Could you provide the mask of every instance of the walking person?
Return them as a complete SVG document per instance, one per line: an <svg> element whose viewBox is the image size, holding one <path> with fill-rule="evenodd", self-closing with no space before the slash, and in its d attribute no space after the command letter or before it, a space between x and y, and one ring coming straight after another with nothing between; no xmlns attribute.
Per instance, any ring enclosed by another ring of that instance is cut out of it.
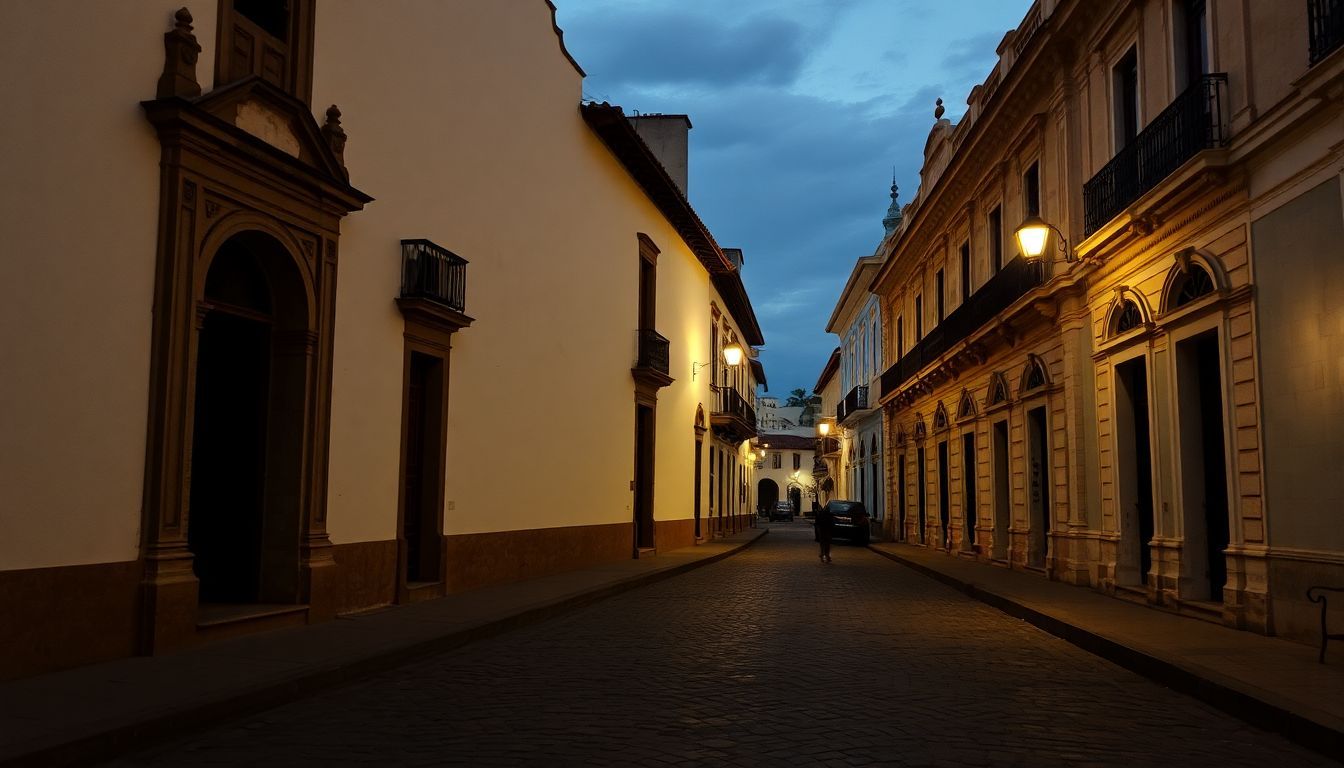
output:
<svg viewBox="0 0 1344 768"><path fill-rule="evenodd" d="M814 537L819 545L819 558L824 563L831 563L831 557L830 552L835 521L833 514L828 506L821 509L814 518Z"/></svg>

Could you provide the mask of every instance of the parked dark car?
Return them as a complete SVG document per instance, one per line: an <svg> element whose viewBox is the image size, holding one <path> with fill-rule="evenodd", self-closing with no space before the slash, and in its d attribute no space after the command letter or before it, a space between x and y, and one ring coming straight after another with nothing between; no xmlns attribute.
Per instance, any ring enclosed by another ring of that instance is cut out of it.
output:
<svg viewBox="0 0 1344 768"><path fill-rule="evenodd" d="M769 517L770 521L785 520L792 522L794 518L794 511L790 502L786 501L779 501L771 511Z"/></svg>
<svg viewBox="0 0 1344 768"><path fill-rule="evenodd" d="M825 510L831 513L834 518L833 538L839 539L843 538L860 545L868 545L870 536L870 516L863 503L858 501L842 500L830 500L825 506Z"/></svg>

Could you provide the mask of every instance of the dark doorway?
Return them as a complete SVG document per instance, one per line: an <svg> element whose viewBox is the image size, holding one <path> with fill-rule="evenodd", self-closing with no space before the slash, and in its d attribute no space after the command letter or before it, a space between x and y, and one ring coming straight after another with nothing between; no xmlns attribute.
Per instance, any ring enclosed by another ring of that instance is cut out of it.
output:
<svg viewBox="0 0 1344 768"><path fill-rule="evenodd" d="M788 490L789 502L793 509L795 515L801 514L802 510L801 505L801 490L797 487L793 487Z"/></svg>
<svg viewBox="0 0 1344 768"><path fill-rule="evenodd" d="M1154 533L1154 514L1147 370L1145 359L1139 358L1116 365L1117 392L1116 413L1117 464L1120 498L1122 503L1120 529L1122 546L1125 553L1119 569L1122 582L1132 584L1146 584L1152 565L1151 543Z"/></svg>
<svg viewBox="0 0 1344 768"><path fill-rule="evenodd" d="M293 603L298 596L298 546L300 515L297 503L302 454L299 444L303 421L302 407L305 369L304 354L276 341L303 321L306 303L293 275L285 270L293 265L279 244L258 232L233 237L217 251L207 274L203 306L206 310L198 337L191 468L188 538L202 603Z"/></svg>
<svg viewBox="0 0 1344 768"><path fill-rule="evenodd" d="M654 521L653 498L654 474L654 408L639 403L635 409L636 433L635 466L635 489L634 510L635 544L637 549L651 549L655 546L654 539Z"/></svg>
<svg viewBox="0 0 1344 768"><path fill-rule="evenodd" d="M1224 551L1230 542L1226 462L1223 423L1223 387L1217 331L1209 331L1179 344L1177 353L1182 471L1182 492L1185 521L1185 540L1191 562L1188 568L1192 581L1189 598L1222 602L1227 577Z"/></svg>
<svg viewBox="0 0 1344 768"><path fill-rule="evenodd" d="M441 430L443 422L443 359L418 352L411 352L407 382L407 419L403 487L404 501L403 534L406 548L404 558L406 583L440 581L440 519L443 460L441 448Z"/></svg>
<svg viewBox="0 0 1344 768"><path fill-rule="evenodd" d="M927 490L925 449L921 446L917 450L917 487L918 539L921 544L927 544Z"/></svg>
<svg viewBox="0 0 1344 768"><path fill-rule="evenodd" d="M767 516L771 514L779 500L779 488L777 484L774 480L767 478L762 478L758 483L758 488L757 497L761 512Z"/></svg>
<svg viewBox="0 0 1344 768"><path fill-rule="evenodd" d="M263 494L271 324L218 310L208 313L201 330L198 357L189 536L202 602L251 603L259 600L264 499Z"/></svg>
<svg viewBox="0 0 1344 768"><path fill-rule="evenodd" d="M903 451L897 457L897 473L898 495L897 506L898 514L897 537L898 541L906 541L907 537L906 526L907 489L906 470L906 461Z"/></svg>
<svg viewBox="0 0 1344 768"><path fill-rule="evenodd" d="M939 511L940 526L938 547L950 548L950 516L949 471L949 454L947 441L941 441L938 445L938 477Z"/></svg>
<svg viewBox="0 0 1344 768"><path fill-rule="evenodd" d="M963 514L965 529L964 549L973 549L976 544L976 527L978 520L977 483L976 472L976 446L974 433L965 433L962 439L963 508Z"/></svg>
<svg viewBox="0 0 1344 768"><path fill-rule="evenodd" d="M697 438L695 442L694 459L694 537L698 540L702 538L702 505L701 501L702 489L702 477L703 441Z"/></svg>
<svg viewBox="0 0 1344 768"><path fill-rule="evenodd" d="M1034 567L1044 567L1047 559L1050 498L1050 482L1048 444L1045 407L1036 407L1027 413L1028 439L1029 497L1029 521L1030 535L1028 551L1028 564Z"/></svg>
<svg viewBox="0 0 1344 768"><path fill-rule="evenodd" d="M1009 532L1011 513L1010 493L1008 421L1000 421L993 424L993 442L994 526L992 555L995 559L1006 560L1009 556Z"/></svg>

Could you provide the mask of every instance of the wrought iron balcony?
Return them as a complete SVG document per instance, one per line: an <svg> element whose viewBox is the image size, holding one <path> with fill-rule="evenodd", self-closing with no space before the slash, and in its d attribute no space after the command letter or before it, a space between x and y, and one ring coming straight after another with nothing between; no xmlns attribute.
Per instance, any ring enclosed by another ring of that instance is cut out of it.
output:
<svg viewBox="0 0 1344 768"><path fill-rule="evenodd" d="M465 311L466 260L450 251L424 239L401 240L403 260L401 298L423 298L446 306L458 312Z"/></svg>
<svg viewBox="0 0 1344 768"><path fill-rule="evenodd" d="M1228 139L1228 123L1222 114L1227 75L1222 73L1204 75L1181 94L1109 162L1084 185L1084 235L1091 235L1160 183L1202 150L1225 145Z"/></svg>
<svg viewBox="0 0 1344 768"><path fill-rule="evenodd" d="M1313 66L1330 54L1344 43L1344 0L1308 0L1309 40L1309 64Z"/></svg>
<svg viewBox="0 0 1344 768"><path fill-rule="evenodd" d="M722 386L716 390L715 406L711 416L711 423L716 433L732 442L740 442L757 436L756 414L750 403L734 389Z"/></svg>
<svg viewBox="0 0 1344 768"><path fill-rule="evenodd" d="M898 390L927 365L937 360L946 352L994 319L1021 297L1044 282L1042 264L1027 261L1019 255L1011 261L964 302L882 374L882 391L884 395Z"/></svg>
<svg viewBox="0 0 1344 768"><path fill-rule="evenodd" d="M868 398L868 386L855 386L837 406L837 424L843 423L847 417L858 411L869 409Z"/></svg>
<svg viewBox="0 0 1344 768"><path fill-rule="evenodd" d="M828 476L829 472L829 468L825 460L819 457L814 459L812 474L813 477L819 478Z"/></svg>
<svg viewBox="0 0 1344 768"><path fill-rule="evenodd" d="M651 369L664 374L669 373L670 365L670 341L654 330L650 329L643 329L638 332L638 356L637 367Z"/></svg>

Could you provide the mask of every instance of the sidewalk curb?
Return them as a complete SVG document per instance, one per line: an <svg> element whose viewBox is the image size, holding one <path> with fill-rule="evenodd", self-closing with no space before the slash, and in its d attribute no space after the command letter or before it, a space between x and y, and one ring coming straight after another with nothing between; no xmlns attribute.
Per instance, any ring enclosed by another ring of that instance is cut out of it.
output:
<svg viewBox="0 0 1344 768"><path fill-rule="evenodd" d="M1076 646L1171 689L1192 696L1209 705L1259 728L1271 731L1333 759L1344 762L1344 733L1247 691L1219 681L1190 668L1123 644L1030 607L1017 601L893 553L870 546L870 551L953 588L1009 615L1023 620Z"/></svg>
<svg viewBox="0 0 1344 768"><path fill-rule="evenodd" d="M736 555L758 542L770 532L768 528L728 550L698 560L613 581L600 587L563 597L553 602L525 609L516 614L441 635L433 639L342 662L293 677L234 692L220 698L176 711L152 715L144 720L14 756L0 757L0 768L28 768L95 764L177 738L310 696L315 693L512 630L539 623L638 588L645 587Z"/></svg>

